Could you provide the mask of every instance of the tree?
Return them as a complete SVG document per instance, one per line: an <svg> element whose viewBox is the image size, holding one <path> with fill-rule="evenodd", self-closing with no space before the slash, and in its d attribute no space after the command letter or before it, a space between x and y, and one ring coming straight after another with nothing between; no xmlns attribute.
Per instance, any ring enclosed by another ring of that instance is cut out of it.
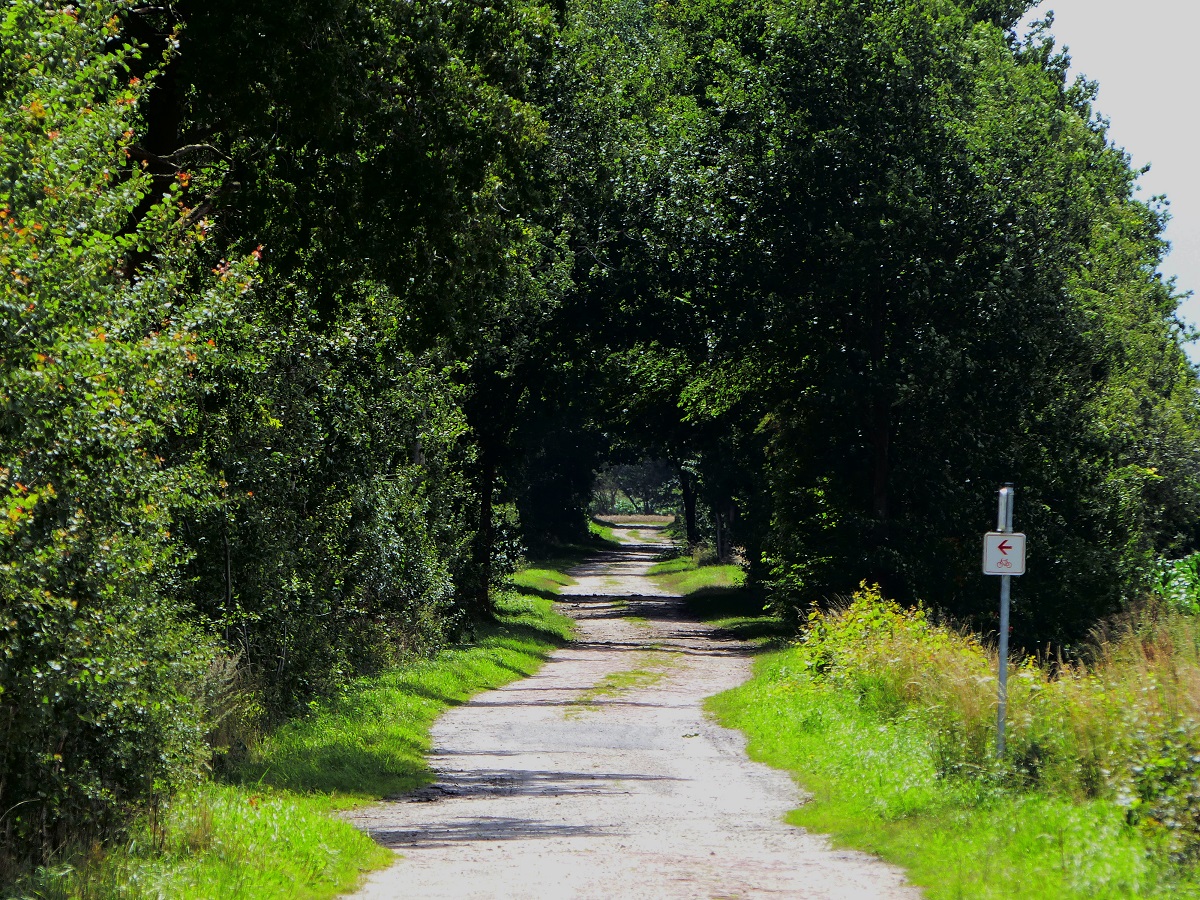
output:
<svg viewBox="0 0 1200 900"><path fill-rule="evenodd" d="M212 485L189 459L167 459L171 437L186 432L194 379L211 349L197 336L207 320L227 316L242 303L253 279L253 259L228 263L216 274L199 269L195 260L208 223L181 207L182 182L151 195L152 178L130 160L151 78L131 74L155 65L166 44L144 50L121 40L120 17L129 4L104 1L64 10L19 0L0 19L0 405L0 472L5 512L0 530L0 808L0 873L120 822L130 807L162 799L173 787L199 774L206 759L204 709L218 648L175 602L185 551L172 527L174 516L212 500Z"/></svg>
<svg viewBox="0 0 1200 900"><path fill-rule="evenodd" d="M687 455L782 608L802 606L875 579L904 599L920 598L987 624L975 556L977 531L987 523L992 484L1013 479L1023 487L1025 521L1054 563L1022 581L1024 634L1066 642L1140 588L1151 556L1194 540L1187 523L1196 499L1194 376L1181 353L1171 290L1155 273L1161 251L1161 213L1132 199L1135 174L1092 116L1088 86L1065 82L1066 60L1042 39L1022 46L1009 31L1025 5L811 0L801 3L579 4L572 33L586 47L564 125L571 160L589 160L566 196L582 198L578 258L597 261L578 277L582 315L607 316L605 333L629 377L616 401L626 422L632 409L649 410L644 431L689 434ZM670 359L668 379L644 377L656 360Z"/></svg>
<svg viewBox="0 0 1200 900"><path fill-rule="evenodd" d="M219 348L197 416L202 443L179 450L200 453L208 469L226 485L222 509L182 523L194 552L191 601L234 644L277 715L300 709L309 697L396 654L436 647L463 616L489 613L497 478L520 407L529 341L556 295L561 253L538 196L536 156L543 140L538 110L523 98L553 24L548 10L531 3L484 7L387 1L368 4L189 3L143 14L139 27L150 33L183 26L180 50L163 86L143 153L166 173L187 161L194 200L220 211L220 224L207 244L216 257L263 246L258 303L239 320L213 323L206 334Z"/></svg>

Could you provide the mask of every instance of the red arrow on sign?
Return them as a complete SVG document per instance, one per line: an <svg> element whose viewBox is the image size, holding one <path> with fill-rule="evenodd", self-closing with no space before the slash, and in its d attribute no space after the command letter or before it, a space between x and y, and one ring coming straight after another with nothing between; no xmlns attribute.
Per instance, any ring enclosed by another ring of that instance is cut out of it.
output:
<svg viewBox="0 0 1200 900"><path fill-rule="evenodd" d="M1007 555L1007 553L1012 547L1006 539L999 544L998 543L997 548L1003 555Z"/></svg>

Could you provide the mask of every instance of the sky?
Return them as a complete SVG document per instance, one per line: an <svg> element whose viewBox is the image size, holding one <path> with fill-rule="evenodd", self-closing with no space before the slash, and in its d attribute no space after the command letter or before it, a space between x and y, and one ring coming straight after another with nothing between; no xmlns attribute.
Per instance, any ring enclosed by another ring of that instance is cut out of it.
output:
<svg viewBox="0 0 1200 900"><path fill-rule="evenodd" d="M1129 153L1135 166L1150 164L1152 169L1141 178L1141 199L1164 193L1169 200L1172 219L1165 234L1173 247L1162 268L1165 275L1177 277L1177 289L1196 293L1181 306L1182 317L1192 326L1200 327L1200 111L1195 82L1200 69L1200 0L1043 0L1017 29L1024 36L1028 23L1052 10L1056 16L1052 30L1058 45L1068 47L1073 74L1082 74L1100 85L1095 108L1110 120L1110 139ZM1188 351L1193 361L1200 361L1200 347L1193 343Z"/></svg>

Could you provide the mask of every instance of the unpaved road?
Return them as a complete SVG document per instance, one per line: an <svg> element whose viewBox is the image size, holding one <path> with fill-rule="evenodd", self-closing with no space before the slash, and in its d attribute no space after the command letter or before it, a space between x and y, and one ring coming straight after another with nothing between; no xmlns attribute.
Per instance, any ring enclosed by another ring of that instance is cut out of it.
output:
<svg viewBox="0 0 1200 900"><path fill-rule="evenodd" d="M373 875L356 897L365 900L444 898L539 900L546 898L856 898L882 900L920 897L897 870L867 855L830 849L826 840L785 824L782 815L803 800L788 776L747 760L741 735L714 725L702 713L702 699L743 682L749 675L749 646L726 639L688 618L680 600L663 593L644 575L658 550L640 542L573 571L579 583L563 591L562 608L579 621L579 639L554 655L538 675L485 694L448 712L434 728L436 784L410 797L356 812L354 822L401 855L392 867Z"/></svg>

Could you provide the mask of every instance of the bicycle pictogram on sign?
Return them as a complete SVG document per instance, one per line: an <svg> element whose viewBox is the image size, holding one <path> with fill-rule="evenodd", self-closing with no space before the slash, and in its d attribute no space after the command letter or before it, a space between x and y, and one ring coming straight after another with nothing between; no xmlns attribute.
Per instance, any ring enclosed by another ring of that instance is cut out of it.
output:
<svg viewBox="0 0 1200 900"><path fill-rule="evenodd" d="M1021 575L1025 573L1025 533L988 532L984 537L983 573L991 575Z"/></svg>

